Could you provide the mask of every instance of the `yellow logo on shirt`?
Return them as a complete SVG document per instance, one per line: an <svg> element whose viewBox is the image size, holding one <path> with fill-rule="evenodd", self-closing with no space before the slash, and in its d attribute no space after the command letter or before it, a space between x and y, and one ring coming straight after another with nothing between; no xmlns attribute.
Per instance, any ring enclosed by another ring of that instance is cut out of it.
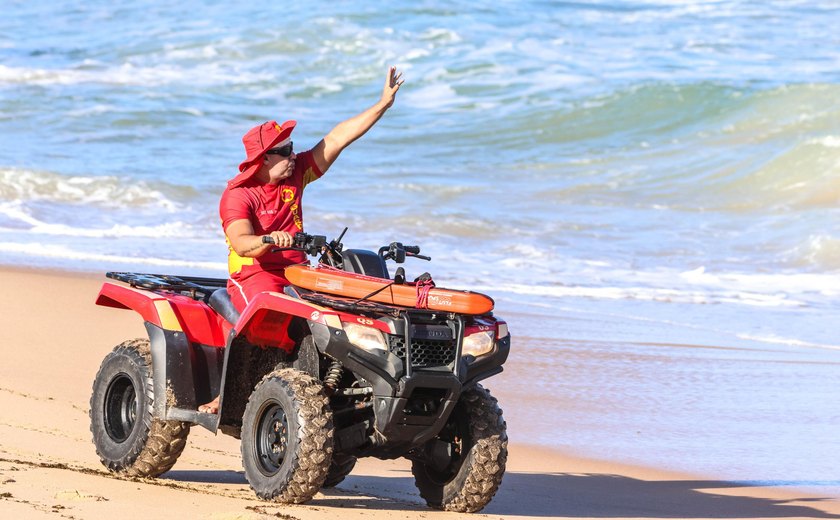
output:
<svg viewBox="0 0 840 520"><path fill-rule="evenodd" d="M301 232L303 229L302 220L299 211L299 205L295 202L290 208L293 218L294 223Z"/></svg>
<svg viewBox="0 0 840 520"><path fill-rule="evenodd" d="M291 202L294 198L295 196L295 192L293 189L289 188L284 188L281 193L281 200L285 203Z"/></svg>

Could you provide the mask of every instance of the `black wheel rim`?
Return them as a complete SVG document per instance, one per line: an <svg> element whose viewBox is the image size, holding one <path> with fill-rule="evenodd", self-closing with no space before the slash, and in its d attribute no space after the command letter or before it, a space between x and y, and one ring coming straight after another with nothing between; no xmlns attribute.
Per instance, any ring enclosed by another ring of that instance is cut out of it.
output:
<svg viewBox="0 0 840 520"><path fill-rule="evenodd" d="M446 469L438 470L430 465L426 465L426 473L429 478L438 485L445 485L455 478L468 455L473 443L472 437L470 434L468 419L463 411L457 409L452 413L455 417L440 434L439 438L449 443L451 456L449 464Z"/></svg>
<svg viewBox="0 0 840 520"><path fill-rule="evenodd" d="M132 381L126 374L120 373L110 383L106 392L104 409L105 413L104 420L107 434L115 443L121 443L127 440L131 433L136 422L137 412L137 393Z"/></svg>
<svg viewBox="0 0 840 520"><path fill-rule="evenodd" d="M278 403L267 403L258 416L258 426L255 432L255 451L260 471L267 476L271 476L277 473L285 459L289 441L288 421L285 411Z"/></svg>

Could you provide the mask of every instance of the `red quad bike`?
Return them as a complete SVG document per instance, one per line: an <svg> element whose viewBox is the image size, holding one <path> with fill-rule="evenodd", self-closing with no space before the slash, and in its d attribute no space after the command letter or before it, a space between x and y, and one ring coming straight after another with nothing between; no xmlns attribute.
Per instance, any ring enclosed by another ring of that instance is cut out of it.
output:
<svg viewBox="0 0 840 520"><path fill-rule="evenodd" d="M171 469L184 448L190 428L195 424L240 438L244 475L259 498L285 503L306 503L322 488L337 486L353 469L358 457L409 458L419 493L432 508L476 513L489 503L501 483L507 458L507 428L496 400L478 382L501 372L511 346L507 323L492 315L493 300L478 293L435 288L426 273L415 282L406 282L404 268L399 266L391 279L385 261L405 262L406 257L424 258L417 247L393 243L377 251L345 250L339 240L297 233L293 248L321 258L318 266L298 265L285 270L292 284L283 293L267 292L256 296L240 315L231 302L223 279L132 273L106 273L122 283L103 283L96 304L135 311L142 316L149 338L132 339L117 346L105 358L95 378L90 404L91 434L102 463L112 472L128 476L156 477ZM197 412L198 405L212 401L218 395L220 399L219 414Z"/></svg>

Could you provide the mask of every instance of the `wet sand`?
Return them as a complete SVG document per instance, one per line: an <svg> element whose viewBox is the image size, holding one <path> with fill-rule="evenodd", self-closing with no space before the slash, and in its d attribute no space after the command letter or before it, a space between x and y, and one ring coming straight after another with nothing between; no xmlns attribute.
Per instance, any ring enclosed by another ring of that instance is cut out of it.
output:
<svg viewBox="0 0 840 520"><path fill-rule="evenodd" d="M289 506L263 502L254 497L241 471L238 440L223 435L215 436L197 426L191 431L187 448L172 471L155 480L114 479L99 463L89 436L88 403L92 381L101 361L111 348L125 339L145 336L141 320L131 312L96 307L93 302L103 278L87 275L1 269L6 294L0 317L2 334L0 380L0 518L205 518L210 519L313 518L460 518L840 518L840 500L766 486L750 486L651 468L590 459L527 444L528 424L511 424L521 438L512 438L508 470L497 496L482 513L471 516L429 510L416 493L407 461L361 460L352 475L336 488L320 494L307 505ZM500 399L503 408L520 410L535 405L527 396L506 392L491 381L487 384Z"/></svg>

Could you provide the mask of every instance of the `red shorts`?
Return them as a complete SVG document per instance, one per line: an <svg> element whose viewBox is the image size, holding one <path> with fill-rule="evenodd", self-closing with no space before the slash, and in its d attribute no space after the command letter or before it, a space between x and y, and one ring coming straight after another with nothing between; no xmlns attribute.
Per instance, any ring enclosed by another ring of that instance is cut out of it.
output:
<svg viewBox="0 0 840 520"><path fill-rule="evenodd" d="M227 289L234 305L241 313L247 305L258 293L271 291L282 293L284 287L290 284L281 271L261 271L248 276L246 279L238 281L231 279L228 280Z"/></svg>

